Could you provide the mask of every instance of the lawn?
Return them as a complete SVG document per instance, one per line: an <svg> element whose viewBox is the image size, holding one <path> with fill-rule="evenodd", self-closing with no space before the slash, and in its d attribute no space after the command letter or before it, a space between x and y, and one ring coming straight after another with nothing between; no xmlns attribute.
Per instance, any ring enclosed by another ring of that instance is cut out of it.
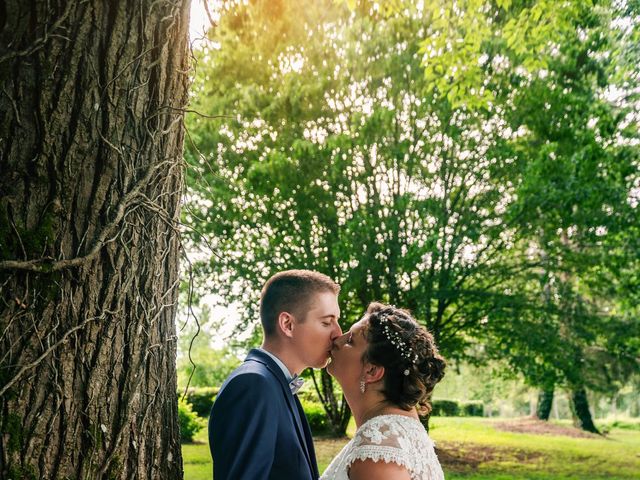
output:
<svg viewBox="0 0 640 480"><path fill-rule="evenodd" d="M499 429L495 419L451 417L432 418L431 436L437 443L439 457L443 465L447 479L484 480L576 480L580 479L609 480L638 479L640 470L640 430L613 429L606 437L583 438L557 434L570 430L565 427L550 430L550 434L521 433ZM196 438L198 443L183 445L185 480L211 480L212 467L208 448L206 431L201 431ZM337 454L346 440L317 438L315 442L320 472L325 469L333 456ZM519 426L518 421L503 421L503 427ZM353 433L354 425L350 424L349 433Z"/></svg>

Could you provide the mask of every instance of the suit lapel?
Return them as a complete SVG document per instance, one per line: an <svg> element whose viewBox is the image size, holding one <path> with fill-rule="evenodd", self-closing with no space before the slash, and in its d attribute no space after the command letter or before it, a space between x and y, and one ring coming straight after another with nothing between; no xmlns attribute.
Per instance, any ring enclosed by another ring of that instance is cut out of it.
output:
<svg viewBox="0 0 640 480"><path fill-rule="evenodd" d="M298 397L295 394L294 398L297 409L301 418L301 422L305 437L307 446L308 454L308 459L311 465L313 478L319 478L319 471L317 465L314 446L310 428L303 409Z"/></svg>
<svg viewBox="0 0 640 480"><path fill-rule="evenodd" d="M279 382L291 414L294 420L295 429L299 440L305 454L306 459L313 478L319 477L311 435L308 426L308 422L305 422L301 419L305 418L303 409L297 397L292 394L287 380L281 368L267 355L256 349L252 349L244 361L251 360L263 363Z"/></svg>

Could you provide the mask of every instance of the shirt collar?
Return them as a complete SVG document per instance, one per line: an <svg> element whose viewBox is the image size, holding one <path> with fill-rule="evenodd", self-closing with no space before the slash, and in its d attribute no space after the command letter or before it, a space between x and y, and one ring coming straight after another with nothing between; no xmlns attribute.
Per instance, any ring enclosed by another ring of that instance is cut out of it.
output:
<svg viewBox="0 0 640 480"><path fill-rule="evenodd" d="M272 353L262 348L256 348L260 351L266 354L274 360L275 362L280 368L284 374L287 381L287 383L291 381L293 377L288 369L282 361L276 356Z"/></svg>

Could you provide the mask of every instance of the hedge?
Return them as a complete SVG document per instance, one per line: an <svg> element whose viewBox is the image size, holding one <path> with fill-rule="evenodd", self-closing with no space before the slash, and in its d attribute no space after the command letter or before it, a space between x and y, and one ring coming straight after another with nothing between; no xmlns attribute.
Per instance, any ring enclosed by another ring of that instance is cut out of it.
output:
<svg viewBox="0 0 640 480"><path fill-rule="evenodd" d="M185 400L192 406L193 410L199 417L208 418L216 395L217 395L219 389L215 387L193 387L195 388L188 388ZM182 398L184 391L180 391L178 394L179 398Z"/></svg>
<svg viewBox="0 0 640 480"><path fill-rule="evenodd" d="M484 416L484 406L483 402L479 401L469 401L465 402L462 402L461 406L462 408L462 414L465 416L469 416L480 417Z"/></svg>
<svg viewBox="0 0 640 480"><path fill-rule="evenodd" d="M432 400L432 416L460 416L460 407L458 402L453 400Z"/></svg>
<svg viewBox="0 0 640 480"><path fill-rule="evenodd" d="M432 411L431 415L436 416L484 416L484 404L480 401L472 401L460 402L456 400L439 399L439 400L432 400Z"/></svg>
<svg viewBox="0 0 640 480"><path fill-rule="evenodd" d="M329 433L331 429L330 423L326 415L324 408L321 403L306 400L302 400L301 402L310 427L313 435L320 435Z"/></svg>
<svg viewBox="0 0 640 480"><path fill-rule="evenodd" d="M191 405L183 399L178 399L178 411L181 440L183 442L192 442L195 434L206 426L206 421L198 416L193 410Z"/></svg>

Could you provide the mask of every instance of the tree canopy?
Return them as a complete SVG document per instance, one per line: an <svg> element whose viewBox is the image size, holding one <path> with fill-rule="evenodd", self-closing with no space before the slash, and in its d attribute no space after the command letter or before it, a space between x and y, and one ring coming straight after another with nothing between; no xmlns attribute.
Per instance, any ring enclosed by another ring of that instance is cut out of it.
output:
<svg viewBox="0 0 640 480"><path fill-rule="evenodd" d="M637 228L638 179L637 76L632 45L638 31L632 7L609 2L487 2L472 0L463 2L257 2L224 6L208 46L199 52L193 109L220 120L193 115L188 120L189 203L184 218L193 228L192 241L205 242L218 253L197 267L225 298L245 305L245 327L256 324L257 293L268 276L282 268L312 268L328 274L342 285L341 305L346 329L373 299L409 308L434 334L447 358L503 355L536 386L547 382L592 388L621 364L637 366L637 345L615 333L639 327L628 286L637 280L637 249L632 231ZM573 368L585 360L599 363L607 372L589 381L590 368Z"/></svg>

